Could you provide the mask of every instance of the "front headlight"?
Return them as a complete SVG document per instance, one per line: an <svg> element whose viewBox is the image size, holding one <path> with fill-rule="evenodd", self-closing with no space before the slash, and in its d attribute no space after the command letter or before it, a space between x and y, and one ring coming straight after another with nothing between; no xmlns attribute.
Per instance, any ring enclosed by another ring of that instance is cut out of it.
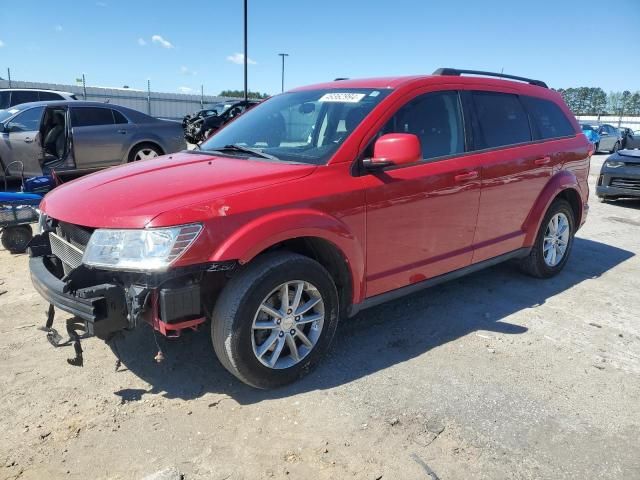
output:
<svg viewBox="0 0 640 480"><path fill-rule="evenodd" d="M171 263L189 248L202 229L202 225L196 224L166 228L131 230L98 229L93 232L85 250L83 258L83 263L89 266L121 270L146 271L159 271L167 269Z"/></svg>
<svg viewBox="0 0 640 480"><path fill-rule="evenodd" d="M617 168L626 166L625 165L625 163L621 161L608 160L605 162L605 166L612 168Z"/></svg>

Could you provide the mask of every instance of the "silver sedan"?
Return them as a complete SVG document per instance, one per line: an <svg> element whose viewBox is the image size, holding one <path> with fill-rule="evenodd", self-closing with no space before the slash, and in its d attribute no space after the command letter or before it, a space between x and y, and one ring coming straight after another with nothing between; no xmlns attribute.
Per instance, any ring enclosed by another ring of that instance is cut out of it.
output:
<svg viewBox="0 0 640 480"><path fill-rule="evenodd" d="M35 176L52 171L59 173L92 171L123 163L148 159L186 149L181 123L158 119L125 107L105 103L78 101L54 101L25 103L0 112L0 167L11 175Z"/></svg>

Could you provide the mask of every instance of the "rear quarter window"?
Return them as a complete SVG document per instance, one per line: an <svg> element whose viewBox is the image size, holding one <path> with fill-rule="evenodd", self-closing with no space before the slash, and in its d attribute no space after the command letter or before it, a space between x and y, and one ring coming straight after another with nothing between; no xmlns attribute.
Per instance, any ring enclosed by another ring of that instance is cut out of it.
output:
<svg viewBox="0 0 640 480"><path fill-rule="evenodd" d="M28 91L13 91L11 97L11 106L19 105L25 103L34 102L39 101L38 92Z"/></svg>
<svg viewBox="0 0 640 480"><path fill-rule="evenodd" d="M574 136L575 132L572 124L558 105L551 101L538 98L523 96L521 98L527 109L532 120L534 137L536 139L550 139L570 136Z"/></svg>
<svg viewBox="0 0 640 480"><path fill-rule="evenodd" d="M498 93L492 92L474 91L471 96L477 119L477 131L474 131L474 145L476 150L500 147L528 142L532 140L528 116L518 97L513 94Z"/></svg>
<svg viewBox="0 0 640 480"><path fill-rule="evenodd" d="M44 101L63 100L63 97L61 95L51 92L39 92L39 100Z"/></svg>

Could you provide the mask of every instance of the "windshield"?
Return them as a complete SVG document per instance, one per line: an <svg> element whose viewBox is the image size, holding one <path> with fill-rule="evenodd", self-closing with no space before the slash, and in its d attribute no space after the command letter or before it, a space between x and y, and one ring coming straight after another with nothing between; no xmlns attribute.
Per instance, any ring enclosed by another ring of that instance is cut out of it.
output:
<svg viewBox="0 0 640 480"><path fill-rule="evenodd" d="M16 108L11 108L7 110L0 110L0 122L3 122L14 115L20 111L20 109Z"/></svg>
<svg viewBox="0 0 640 480"><path fill-rule="evenodd" d="M205 151L225 150L230 145L248 147L265 153L279 160L321 165L326 164L337 149L349 135L382 99L387 96L390 90L362 89L339 90L335 89L324 89L287 93L276 96L251 109L221 130L201 145L200 150ZM249 153L234 151L230 153L246 157Z"/></svg>

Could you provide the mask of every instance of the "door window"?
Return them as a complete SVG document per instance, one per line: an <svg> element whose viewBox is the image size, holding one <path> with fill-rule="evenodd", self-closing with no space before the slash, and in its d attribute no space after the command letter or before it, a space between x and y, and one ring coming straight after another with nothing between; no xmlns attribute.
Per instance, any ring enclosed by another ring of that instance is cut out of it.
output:
<svg viewBox="0 0 640 480"><path fill-rule="evenodd" d="M11 98L11 105L13 106L25 103L31 102L35 102L39 100L38 96L38 92L28 91L13 91Z"/></svg>
<svg viewBox="0 0 640 480"><path fill-rule="evenodd" d="M391 133L409 133L417 136L421 143L423 158L429 160L464 152L464 132L461 111L457 92L449 91L425 94L415 98L401 108L390 120L383 129L382 134Z"/></svg>
<svg viewBox="0 0 640 480"><path fill-rule="evenodd" d="M71 109L71 120L72 126L77 127L108 125L114 125L114 118L111 109L96 107L75 107Z"/></svg>
<svg viewBox="0 0 640 480"><path fill-rule="evenodd" d="M36 107L27 110L19 114L10 121L7 125L8 130L11 132L30 132L39 131L40 123L44 107Z"/></svg>
<svg viewBox="0 0 640 480"><path fill-rule="evenodd" d="M531 141L531 133L527 115L517 96L512 94L474 91L472 95L472 99L477 119L478 132L474 132L474 144L476 149L485 149L517 144Z"/></svg>
<svg viewBox="0 0 640 480"><path fill-rule="evenodd" d="M574 136L575 132L573 126L557 104L551 101L538 98L524 96L521 98L529 113L534 127L534 137L537 139L550 139L570 136Z"/></svg>

